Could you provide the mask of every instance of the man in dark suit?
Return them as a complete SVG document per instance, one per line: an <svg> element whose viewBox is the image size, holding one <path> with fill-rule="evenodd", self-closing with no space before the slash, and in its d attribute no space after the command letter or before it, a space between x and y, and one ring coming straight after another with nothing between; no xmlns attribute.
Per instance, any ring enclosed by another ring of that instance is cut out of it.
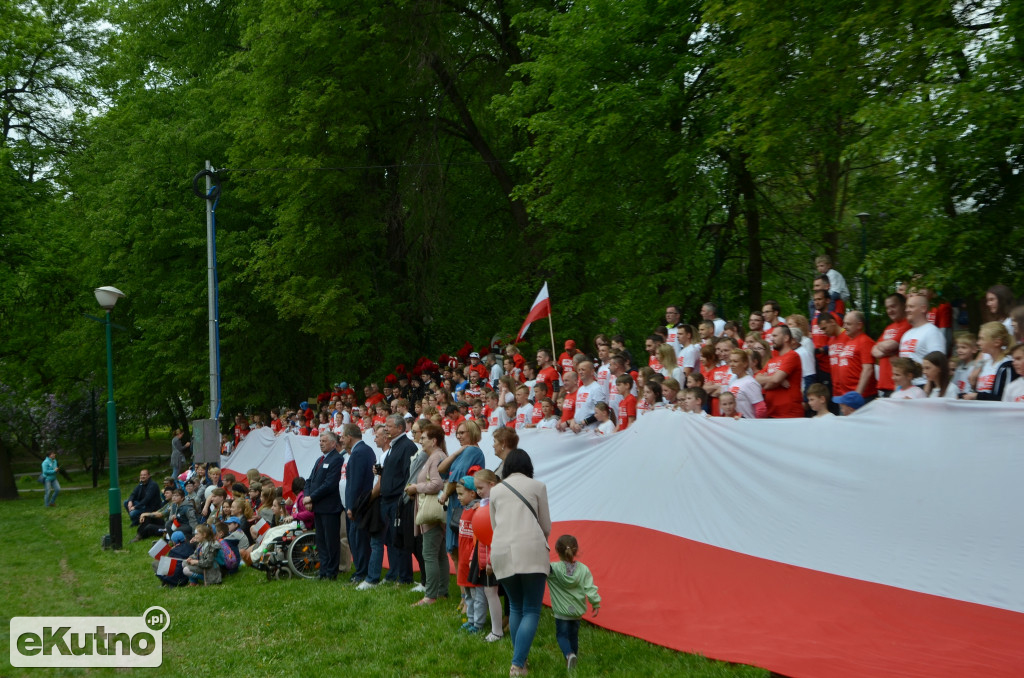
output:
<svg viewBox="0 0 1024 678"><path fill-rule="evenodd" d="M386 531L385 542L388 547L389 565L392 569L387 579L396 581L400 584L413 582L411 552L398 546L397 533L394 523L399 514L399 504L408 480L411 459L417 452L416 444L406 435L406 422L401 414L392 414L386 419L387 432L391 439L391 448L383 466L380 485L381 511Z"/></svg>
<svg viewBox="0 0 1024 678"><path fill-rule="evenodd" d="M362 497L371 493L374 482L373 468L376 458L372 448L363 441L358 426L354 424L347 424L342 428L341 443L342 447L349 452L346 476L347 480L344 504L347 508L348 526L348 540L353 562L353 573L350 580L353 584L361 582L367 578L370 555L370 533L358 525L359 521L355 519L353 511Z"/></svg>
<svg viewBox="0 0 1024 678"><path fill-rule="evenodd" d="M305 489L306 493L304 501L307 507L314 512L314 521L320 569L319 576L321 580L333 580L337 578L340 559L341 537L341 514L343 507L340 493L339 484L344 458L338 451L338 436L332 432L325 431L320 434L319 442L322 454L308 476Z"/></svg>

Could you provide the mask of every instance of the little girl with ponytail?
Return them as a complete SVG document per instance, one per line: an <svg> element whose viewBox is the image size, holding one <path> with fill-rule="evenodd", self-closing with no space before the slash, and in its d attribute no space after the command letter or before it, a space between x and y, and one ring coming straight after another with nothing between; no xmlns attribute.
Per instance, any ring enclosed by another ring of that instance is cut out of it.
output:
<svg viewBox="0 0 1024 678"><path fill-rule="evenodd" d="M580 547L575 537L570 535L561 535L554 546L560 560L552 563L548 581L551 603L556 625L556 639L566 659L568 669L574 669L577 663L579 625L589 600L593 611L591 616L596 617L599 611L600 597L590 571L586 565L575 560Z"/></svg>

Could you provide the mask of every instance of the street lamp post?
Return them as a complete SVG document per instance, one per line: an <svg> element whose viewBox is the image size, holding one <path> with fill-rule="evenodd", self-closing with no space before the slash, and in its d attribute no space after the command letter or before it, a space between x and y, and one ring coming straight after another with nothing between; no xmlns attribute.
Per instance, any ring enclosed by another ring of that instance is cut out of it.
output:
<svg viewBox="0 0 1024 678"><path fill-rule="evenodd" d="M98 303L105 311L105 322L107 365L107 390L108 394L107 409L110 488L108 492L109 510L109 523L111 548L118 550L122 548L122 539L121 495L119 482L117 447L116 412L113 381L113 358L111 313L118 300L126 295L115 287L106 286L95 289L94 293Z"/></svg>

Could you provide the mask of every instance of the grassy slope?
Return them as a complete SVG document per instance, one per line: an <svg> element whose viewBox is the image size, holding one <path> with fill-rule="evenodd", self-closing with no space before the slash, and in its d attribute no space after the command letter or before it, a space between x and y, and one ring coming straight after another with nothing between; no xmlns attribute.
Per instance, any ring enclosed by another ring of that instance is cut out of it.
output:
<svg viewBox="0 0 1024 678"><path fill-rule="evenodd" d="M506 675L512 652L508 640L493 644L456 632L460 622L452 602L414 610L408 606L419 597L404 587L361 592L341 583L323 584L304 580L267 583L262 573L245 569L218 587L162 590L150 570L147 541L129 545L122 553L100 550L100 537L107 532L105 489L62 493L56 509L44 509L39 493L23 494L24 500L0 505L0 533L5 537L0 562L5 578L2 613L4 645L0 649L0 675L78 675L86 671L63 669L13 669L9 663L9 618L15 616L80 615L139 615L152 604L168 609L172 622L164 637L164 663L161 669L136 669L131 674L160 676L259 675L455 676ZM584 624L580 634L581 656L578 675L733 677L767 675L760 669L709 661ZM531 675L562 675L565 665L555 642L553 619L546 608L530 659ZM93 669L90 674L114 674L115 669ZM121 477L133 479L138 470L125 470ZM126 541L135 533L126 530Z"/></svg>

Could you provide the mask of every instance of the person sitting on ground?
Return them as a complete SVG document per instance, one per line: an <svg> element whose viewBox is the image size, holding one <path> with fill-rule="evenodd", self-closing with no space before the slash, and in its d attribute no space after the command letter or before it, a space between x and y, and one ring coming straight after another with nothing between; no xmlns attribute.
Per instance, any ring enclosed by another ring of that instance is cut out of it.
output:
<svg viewBox="0 0 1024 678"><path fill-rule="evenodd" d="M170 513L174 505L172 499L173 489L169 488L165 488L163 494L165 502L163 506L155 511L141 514L139 518L139 525L136 536L130 541L134 543L146 538L156 537L164 533L166 524L169 519Z"/></svg>
<svg viewBox="0 0 1024 678"><path fill-rule="evenodd" d="M136 527L139 522L139 517L144 513L156 511L161 507L161 493L157 483L152 480L148 469L141 469L139 476L139 482L124 503L125 508L129 514L131 525Z"/></svg>
<svg viewBox="0 0 1024 678"><path fill-rule="evenodd" d="M165 532L169 534L179 530L183 532L187 538L191 537L199 523L197 515L191 504L185 502L185 491L180 488L175 488L172 492L172 506L169 511L165 525Z"/></svg>
<svg viewBox="0 0 1024 678"><path fill-rule="evenodd" d="M167 575L156 575L161 582L162 586L171 587L186 586L189 580L188 576L184 571L184 562L193 555L195 548L186 538L182 531L174 531L170 538L170 542L173 546L166 556L179 562L179 566L173 574ZM160 561L154 561L153 566L155 571Z"/></svg>
<svg viewBox="0 0 1024 678"><path fill-rule="evenodd" d="M185 560L184 573L189 576L189 586L208 585L214 585L222 583L222 576L219 564L217 562L217 554L220 550L220 545L216 540L213 530L207 523L198 526L191 541L196 545L196 549L192 556Z"/></svg>
<svg viewBox="0 0 1024 678"><path fill-rule="evenodd" d="M224 561L222 568L223 574L233 574L237 572L240 566L242 559L239 547L241 543L229 539L230 533L229 527L223 522L217 522L214 527L215 533L215 537L221 548L221 555Z"/></svg>

